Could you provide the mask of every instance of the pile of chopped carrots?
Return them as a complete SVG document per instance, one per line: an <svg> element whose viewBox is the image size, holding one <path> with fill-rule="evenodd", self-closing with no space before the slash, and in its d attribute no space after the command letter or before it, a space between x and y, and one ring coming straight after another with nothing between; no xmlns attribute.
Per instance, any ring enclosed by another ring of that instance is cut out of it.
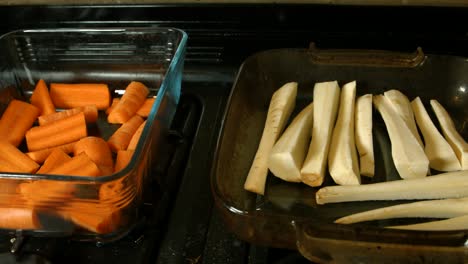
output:
<svg viewBox="0 0 468 264"><path fill-rule="evenodd" d="M51 83L49 90L44 80L39 80L28 102L12 99L0 119L0 172L12 173L49 174L76 176L99 177L115 173L125 168L130 161L138 143L155 98L148 98L149 90L143 83L132 81L126 88L124 95L120 98L112 98L108 85L84 83L73 84ZM124 192L124 184L120 181L103 184L96 195L97 203L87 203L80 199L73 201L77 186L70 182L63 182L40 179L22 183L13 188L18 196L13 199L22 199L25 208L8 208L0 205L0 228L15 229L40 229L41 225L36 212L42 207L55 207L58 215L87 230L98 233L107 233L116 229L121 221L120 209L129 203L126 199L118 206L108 202L119 200L119 195ZM108 140L97 136L90 136L88 128L98 121L99 111L106 112L108 124L121 124Z"/></svg>

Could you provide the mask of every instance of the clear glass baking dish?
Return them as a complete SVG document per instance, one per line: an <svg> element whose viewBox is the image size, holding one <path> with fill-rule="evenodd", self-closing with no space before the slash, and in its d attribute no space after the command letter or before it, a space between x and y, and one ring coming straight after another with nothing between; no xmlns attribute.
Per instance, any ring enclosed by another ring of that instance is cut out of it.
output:
<svg viewBox="0 0 468 264"><path fill-rule="evenodd" d="M285 83L295 81L299 83L295 114L313 99L313 87L316 82L337 80L341 85L352 80L357 80L357 94L381 94L388 89L399 89L411 99L419 95L425 104L431 99L438 99L452 115L458 129L464 138L468 138L468 131L465 125L468 119L468 95L466 88L468 84L468 60L464 57L424 54L420 48L413 54L385 51L337 50L318 50L313 46L309 49L282 49L259 52L245 60L239 71L230 96L219 135L211 178L211 185L216 205L228 228L241 239L254 243L273 247L297 249L309 260L320 263L468 263L467 230L446 232L422 232L384 229L384 226L423 221L416 219L401 219L376 221L350 225L341 225L332 223L338 218L353 213L404 202L390 201L354 202L320 205L316 205L315 194L318 189L301 184L283 182L270 173L267 179L265 196L260 196L244 190L243 186L259 143L272 94ZM392 180L399 178L392 161L390 143L385 126L378 113L374 113L374 144L376 159L376 175L371 179L363 178L364 183ZM324 185L334 184L327 175Z"/></svg>
<svg viewBox="0 0 468 264"><path fill-rule="evenodd" d="M141 139L129 164L121 171L112 175L100 177L81 177L62 175L40 175L9 173L0 173L0 208L33 210L34 227L2 226L2 230L12 233L20 231L24 235L47 236L72 236L76 238L104 241L117 238L129 230L139 217L142 196L145 189L145 183L151 175L152 165L158 162L159 155L165 151L159 147L165 138L179 101L187 37L186 32L173 28L83 28L81 29L52 29L22 30L11 32L0 37L0 114L4 111L10 100L14 98L28 101L38 80L43 79L48 83L54 82L71 83L87 82L108 84L113 97L120 97L127 85L132 81L140 81L150 89L150 96L157 96L147 120ZM107 140L119 126L107 124L105 113L100 113L96 126L89 129L89 135L98 135ZM24 193L18 193L18 187L22 184L27 184L31 191Z"/></svg>

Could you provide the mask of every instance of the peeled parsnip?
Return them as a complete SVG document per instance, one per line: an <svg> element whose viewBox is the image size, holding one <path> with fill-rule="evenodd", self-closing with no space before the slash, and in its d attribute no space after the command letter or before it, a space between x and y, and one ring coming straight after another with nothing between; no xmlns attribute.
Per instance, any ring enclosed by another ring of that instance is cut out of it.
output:
<svg viewBox="0 0 468 264"><path fill-rule="evenodd" d="M372 177L374 176L375 169L374 154L373 145L372 126L372 94L368 94L361 96L356 100L355 111L355 141L357 149L360 159L360 174L365 176Z"/></svg>
<svg viewBox="0 0 468 264"><path fill-rule="evenodd" d="M396 168L401 178L406 179L425 177L427 174L429 167L429 161L423 149L411 132L407 125L399 115L395 111L391 105L389 99L381 95L376 95L373 100L375 106L380 113L385 123L390 138L392 150L392 157Z"/></svg>
<svg viewBox="0 0 468 264"><path fill-rule="evenodd" d="M386 207L350 215L336 220L335 223L346 224L359 223L357 222L397 218L408 218L412 217L425 218L448 218L460 216L468 214L468 198L451 199L437 200L422 201Z"/></svg>
<svg viewBox="0 0 468 264"><path fill-rule="evenodd" d="M452 198L457 198L468 197L468 171L462 171L448 172L432 176L407 180L400 180L353 186L330 186L321 188L316 194L316 200L318 204L345 202L354 201L387 200L437 199Z"/></svg>
<svg viewBox="0 0 468 264"><path fill-rule="evenodd" d="M354 117L356 89L356 82L354 81L344 85L341 91L341 96L338 116L332 136L328 158L328 163L330 174L335 182L336 183L342 185L359 185L361 182L354 135Z"/></svg>
<svg viewBox="0 0 468 264"><path fill-rule="evenodd" d="M332 132L335 122L340 96L340 89L337 81L316 83L314 87L313 96L314 102L312 136L307 155L301 169L301 178L304 183L313 187L322 185L324 179L327 160Z"/></svg>
<svg viewBox="0 0 468 264"><path fill-rule="evenodd" d="M417 123L423 135L425 143L424 149L427 157L429 160L429 166L434 169L440 171L455 171L461 169L460 163L454 151L435 126L425 108L420 98L416 97L411 103Z"/></svg>
<svg viewBox="0 0 468 264"><path fill-rule="evenodd" d="M300 112L293 120L290 125L289 125L273 147L269 160L268 166L273 175L286 181L295 182L301 182L300 170L306 154L308 142L311 136L312 123L313 119L313 103L311 103Z"/></svg>
<svg viewBox="0 0 468 264"><path fill-rule="evenodd" d="M461 135L458 132L455 127L454 123L449 114L443 106L436 100L430 100L430 103L435 114L438 120L443 133L446 139L456 154L461 166L462 170L468 169L468 145Z"/></svg>
<svg viewBox="0 0 468 264"><path fill-rule="evenodd" d="M407 225L393 226L386 227L386 228L397 229L411 230L426 231L445 231L464 230L468 229L468 215L460 216L448 219L442 220L432 221L423 223Z"/></svg>
<svg viewBox="0 0 468 264"><path fill-rule="evenodd" d="M263 195L265 190L266 179L268 172L268 160L273 147L284 127L295 106L295 101L297 93L297 82L291 82L285 84L274 93L270 102L264 129L262 135L256 154L244 185L244 189Z"/></svg>
<svg viewBox="0 0 468 264"><path fill-rule="evenodd" d="M408 127L413 135L419 143L421 147L424 147L423 143L419 134L416 124L413 111L409 99L403 93L398 90L388 90L388 91L384 92L384 96L389 99L390 102L396 113L401 117Z"/></svg>

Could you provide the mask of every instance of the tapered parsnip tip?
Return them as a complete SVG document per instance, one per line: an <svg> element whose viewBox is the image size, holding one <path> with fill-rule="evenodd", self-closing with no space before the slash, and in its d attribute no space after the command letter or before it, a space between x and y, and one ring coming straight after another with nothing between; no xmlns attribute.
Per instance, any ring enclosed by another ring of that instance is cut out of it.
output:
<svg viewBox="0 0 468 264"><path fill-rule="evenodd" d="M243 188L248 191L263 195L264 193L266 180L268 172L268 162L272 149L284 127L295 106L297 91L297 81L284 84L281 88L274 92L270 102L264 127L260 142Z"/></svg>

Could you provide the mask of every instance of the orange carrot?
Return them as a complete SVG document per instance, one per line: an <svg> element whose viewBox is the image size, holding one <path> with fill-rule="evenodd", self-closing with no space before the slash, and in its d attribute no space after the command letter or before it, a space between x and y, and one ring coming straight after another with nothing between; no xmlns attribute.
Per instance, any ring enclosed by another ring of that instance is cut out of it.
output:
<svg viewBox="0 0 468 264"><path fill-rule="evenodd" d="M115 131L113 135L109 138L108 143L112 151L116 152L119 150L126 150L129 143L132 137L135 133L138 128L144 121L140 116L136 115L133 116L133 117L126 122L119 128Z"/></svg>
<svg viewBox="0 0 468 264"><path fill-rule="evenodd" d="M113 97L112 102L109 108L107 109L106 110L106 114L109 115L110 113L115 107L119 102L120 100L120 98L114 98Z"/></svg>
<svg viewBox="0 0 468 264"><path fill-rule="evenodd" d="M2 116L0 120L0 138L6 140L15 146L19 146L24 137L27 130L31 128L34 122L39 114L39 109L33 105L17 100L13 99L9 104Z"/></svg>
<svg viewBox="0 0 468 264"><path fill-rule="evenodd" d="M151 110L156 98L147 98L141 107L137 110L137 114L143 117L148 117L149 114Z"/></svg>
<svg viewBox="0 0 468 264"><path fill-rule="evenodd" d="M81 153L68 161L50 170L47 174L69 175L76 176L98 176L102 175L102 173L96 164L90 159L86 153Z"/></svg>
<svg viewBox="0 0 468 264"><path fill-rule="evenodd" d="M114 170L114 173L117 173L128 165L134 153L134 151L132 150L119 150L117 153Z"/></svg>
<svg viewBox="0 0 468 264"><path fill-rule="evenodd" d="M146 125L146 121L144 121L138 128L132 137L127 147L127 150L135 150L140 138L145 125Z"/></svg>
<svg viewBox="0 0 468 264"><path fill-rule="evenodd" d="M25 182L18 185L17 191L21 196L22 198L26 200L26 205L31 208L35 208L44 206L46 207L50 207L50 203L62 205L64 201L68 200L74 197L76 189L75 183L71 182L62 181L46 180L36 180L31 182Z"/></svg>
<svg viewBox="0 0 468 264"><path fill-rule="evenodd" d="M55 113L55 107L51 100L49 92L46 84L44 80L40 79L37 83L32 95L30 99L31 104L37 107L40 111L39 115L46 115L50 114Z"/></svg>
<svg viewBox="0 0 468 264"><path fill-rule="evenodd" d="M4 169L5 164L11 164L12 169L7 172L17 172L34 173L39 167L39 165L21 151L11 144L5 141L0 141L0 159L2 165L2 169ZM17 171L14 170L17 169Z"/></svg>
<svg viewBox="0 0 468 264"><path fill-rule="evenodd" d="M64 153L68 154L73 153L74 147L77 141L65 144L54 147L42 149L37 151L27 152L26 155L30 157L33 160L38 163L43 163L46 159L55 149L59 149L63 151Z"/></svg>
<svg viewBox="0 0 468 264"><path fill-rule="evenodd" d="M43 174L47 173L53 169L54 168L72 159L71 158L71 157L67 155L64 151L59 148L53 150L49 156L47 158L44 163L41 167L36 173L39 174Z"/></svg>
<svg viewBox="0 0 468 264"><path fill-rule="evenodd" d="M0 228L9 229L37 229L41 227L38 217L36 213L33 209L27 208L0 207Z"/></svg>
<svg viewBox="0 0 468 264"><path fill-rule="evenodd" d="M100 169L103 175L109 175L113 173L113 160L112 153L107 143L104 139L97 137L86 137L81 139L75 144L74 149L74 156L78 155L84 152Z"/></svg>
<svg viewBox="0 0 468 264"><path fill-rule="evenodd" d="M59 112L55 112L51 114L47 115L43 115L38 117L39 125L44 125L48 123L52 122L83 112L85 116L86 123L93 123L97 121L98 115L98 110L96 106L94 105L89 105L85 106L82 106L69 109Z"/></svg>
<svg viewBox="0 0 468 264"><path fill-rule="evenodd" d="M99 110L103 110L108 108L110 103L111 98L109 89L107 84L97 84L85 83L73 84L55 83L51 83L50 86L50 95L55 106L62 108L71 108L88 105L96 105Z"/></svg>
<svg viewBox="0 0 468 264"><path fill-rule="evenodd" d="M26 132L26 140L29 151L34 151L57 146L76 141L87 136L87 132L84 114L83 112L67 117L45 125L32 128Z"/></svg>
<svg viewBox="0 0 468 264"><path fill-rule="evenodd" d="M109 233L116 230L121 222L121 215L120 211L115 206L111 205L104 205L98 204L98 205L82 202L71 202L66 208L66 210L63 210L59 213L66 219L70 220L77 225L89 231L101 234Z"/></svg>
<svg viewBox="0 0 468 264"><path fill-rule="evenodd" d="M137 110L136 114L137 114L142 117L148 117L148 116L155 101L156 97L151 97L153 98L146 98L146 99L141 107ZM106 114L109 115L112 110L113 110L120 100L120 98L114 98L110 107L106 110Z"/></svg>
<svg viewBox="0 0 468 264"><path fill-rule="evenodd" d="M129 120L137 111L143 104L149 92L148 88L143 84L139 82L132 81L126 88L125 92L121 99L110 113L108 116L108 123L123 123Z"/></svg>

